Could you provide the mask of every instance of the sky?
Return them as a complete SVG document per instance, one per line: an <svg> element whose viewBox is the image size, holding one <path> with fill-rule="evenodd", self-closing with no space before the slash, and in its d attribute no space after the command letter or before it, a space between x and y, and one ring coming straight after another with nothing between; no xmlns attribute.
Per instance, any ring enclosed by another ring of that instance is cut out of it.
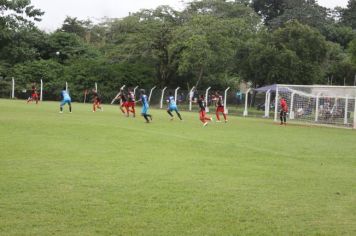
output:
<svg viewBox="0 0 356 236"><path fill-rule="evenodd" d="M160 5L168 5L176 9L182 9L184 6L184 1L180 0L32 0L32 4L46 13L42 17L42 21L36 24L43 30L48 31L53 31L61 26L66 16L76 17L81 20L90 19L96 21L105 17L114 18L121 18L129 15L129 12L136 12L142 9L153 9ZM318 0L320 5L330 8L337 6L346 7L348 0Z"/></svg>

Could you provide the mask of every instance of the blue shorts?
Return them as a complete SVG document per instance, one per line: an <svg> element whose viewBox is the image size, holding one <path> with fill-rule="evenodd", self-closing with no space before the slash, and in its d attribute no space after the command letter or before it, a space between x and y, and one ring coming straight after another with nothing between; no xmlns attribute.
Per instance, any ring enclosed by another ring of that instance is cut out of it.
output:
<svg viewBox="0 0 356 236"><path fill-rule="evenodd" d="M169 106L168 110L171 112L173 111L178 112L178 110L177 106Z"/></svg>
<svg viewBox="0 0 356 236"><path fill-rule="evenodd" d="M143 106L141 111L141 115L142 113L143 115L148 113L149 107L147 106Z"/></svg>
<svg viewBox="0 0 356 236"><path fill-rule="evenodd" d="M66 104L70 105L71 104L71 100L67 99L65 99L61 101L60 106L64 106Z"/></svg>

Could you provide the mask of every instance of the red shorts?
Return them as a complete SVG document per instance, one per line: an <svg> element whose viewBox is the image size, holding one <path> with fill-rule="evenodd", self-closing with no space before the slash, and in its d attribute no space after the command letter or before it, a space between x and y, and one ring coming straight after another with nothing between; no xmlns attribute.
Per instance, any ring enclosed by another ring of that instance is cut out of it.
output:
<svg viewBox="0 0 356 236"><path fill-rule="evenodd" d="M100 106L100 101L96 101L98 100L94 101L94 105L99 106Z"/></svg>
<svg viewBox="0 0 356 236"><path fill-rule="evenodd" d="M220 112L224 113L224 107L222 106L220 106L216 108L216 112Z"/></svg>
<svg viewBox="0 0 356 236"><path fill-rule="evenodd" d="M204 119L206 115L206 112L203 110L202 109L199 113L200 119Z"/></svg>
<svg viewBox="0 0 356 236"><path fill-rule="evenodd" d="M38 97L39 96L35 93L30 96L34 99L37 99Z"/></svg>
<svg viewBox="0 0 356 236"><path fill-rule="evenodd" d="M135 106L135 102L128 102L128 107L134 107Z"/></svg>
<svg viewBox="0 0 356 236"><path fill-rule="evenodd" d="M128 102L124 102L119 105L122 107L127 107L128 106Z"/></svg>

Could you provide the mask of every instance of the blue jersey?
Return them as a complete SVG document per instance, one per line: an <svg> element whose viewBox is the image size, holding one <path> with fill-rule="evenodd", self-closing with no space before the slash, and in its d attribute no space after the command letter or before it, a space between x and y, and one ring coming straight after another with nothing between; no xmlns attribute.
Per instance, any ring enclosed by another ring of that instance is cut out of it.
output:
<svg viewBox="0 0 356 236"><path fill-rule="evenodd" d="M141 96L141 99L143 107L149 107L147 95L145 95L145 94Z"/></svg>
<svg viewBox="0 0 356 236"><path fill-rule="evenodd" d="M71 97L70 97L68 92L66 90L62 90L61 93L62 99L66 101L70 101L71 99Z"/></svg>
<svg viewBox="0 0 356 236"><path fill-rule="evenodd" d="M170 107L176 107L177 106L175 100L174 96L169 96L168 101Z"/></svg>

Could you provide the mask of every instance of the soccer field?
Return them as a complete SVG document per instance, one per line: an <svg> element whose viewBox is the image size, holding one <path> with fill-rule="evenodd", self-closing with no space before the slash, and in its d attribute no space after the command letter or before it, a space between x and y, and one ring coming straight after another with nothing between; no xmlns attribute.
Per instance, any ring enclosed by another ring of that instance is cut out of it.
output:
<svg viewBox="0 0 356 236"><path fill-rule="evenodd" d="M213 123L203 129L197 113L182 113L184 121L171 121L164 110L151 110L154 123L146 124L141 116L134 119L124 117L116 106L104 106L104 112L91 113L91 104L73 104L73 113L69 115L67 106L63 114L59 114L59 103L47 102L37 105L18 101L0 100L0 235L211 235L356 235L356 131L352 130L297 126L280 127L269 120L229 117L229 123Z"/></svg>

